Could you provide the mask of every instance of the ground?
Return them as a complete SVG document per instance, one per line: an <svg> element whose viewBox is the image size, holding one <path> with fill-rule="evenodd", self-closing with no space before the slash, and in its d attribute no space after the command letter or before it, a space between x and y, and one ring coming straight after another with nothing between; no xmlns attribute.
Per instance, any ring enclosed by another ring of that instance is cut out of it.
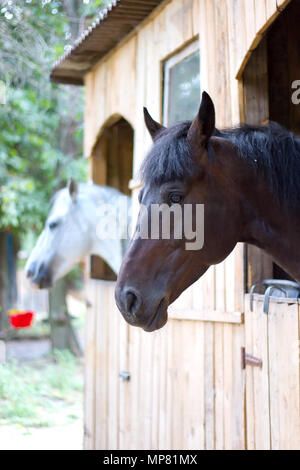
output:
<svg viewBox="0 0 300 470"><path fill-rule="evenodd" d="M75 358L69 351L61 351L51 354L50 342L48 338L34 340L24 338L7 342L5 350L6 361L0 365L0 450L20 450L24 449L37 450L81 450L83 445L83 360Z"/></svg>
<svg viewBox="0 0 300 470"><path fill-rule="evenodd" d="M28 428L16 425L5 425L0 427L0 450L82 450L83 434L82 420L78 419L70 424L65 424L58 426L52 426L48 428Z"/></svg>

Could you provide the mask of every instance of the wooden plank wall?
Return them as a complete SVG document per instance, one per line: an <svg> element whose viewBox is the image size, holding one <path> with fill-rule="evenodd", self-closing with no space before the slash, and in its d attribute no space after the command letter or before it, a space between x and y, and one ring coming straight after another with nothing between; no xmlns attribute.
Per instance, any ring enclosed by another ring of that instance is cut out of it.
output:
<svg viewBox="0 0 300 470"><path fill-rule="evenodd" d="M223 264L210 268L205 276L183 294L174 305L183 318L171 319L165 329L150 335L123 324L113 300L113 284L99 282L92 287L92 312L87 324L86 411L86 448L165 448L243 449L246 441L244 407L245 373L241 368L241 348L244 344L244 325L230 322L233 312L243 312L243 248L240 244ZM134 175L151 143L142 119L142 107L146 105L155 119L162 119L162 64L165 59L200 35L201 87L211 93L216 106L218 127L222 127L237 123L240 117L240 98L237 77L243 69L253 46L266 26L279 14L277 6L284 6L288 1L262 0L174 0L166 2L125 41L95 67L86 77L85 154L90 157L94 145L106 122L115 114L123 116L134 127ZM209 320L184 320L186 311L211 312ZM124 367L132 371L131 383L121 382L117 372ZM137 200L138 186L133 185L133 198Z"/></svg>
<svg viewBox="0 0 300 470"><path fill-rule="evenodd" d="M89 73L85 77L85 122L84 145L84 152L86 157L91 157L93 149L104 127L117 117L124 117L134 129L135 120L136 98L136 36L134 36L120 48L117 48L113 54L103 60Z"/></svg>
<svg viewBox="0 0 300 470"><path fill-rule="evenodd" d="M234 323L227 324L223 316L215 316L213 321L170 319L165 328L151 334L128 326L122 318L114 303L114 283L103 281L90 281L89 299L92 304L87 330L86 343L85 435L85 449L244 449L244 414L239 407L245 390L241 370L241 345L236 330L244 319L237 315ZM118 374L125 371L131 374L130 381L122 381ZM194 301L190 296L188 305L191 309ZM217 333L218 325L222 327Z"/></svg>
<svg viewBox="0 0 300 470"><path fill-rule="evenodd" d="M248 450L300 450L300 384L299 361L300 329L300 309L299 303L289 303L283 299L281 302L270 302L269 315L263 314L263 296L255 295L253 311L250 311L249 296L247 296L245 319L246 341L246 352L262 360L262 368L246 366L246 390L247 446Z"/></svg>
<svg viewBox="0 0 300 470"><path fill-rule="evenodd" d="M130 122L137 132L137 151L135 159L139 164L145 153L145 142L149 142L142 125L142 107L146 104L157 118L161 117L161 95L162 75L161 71L162 61L178 50L199 34L201 55L201 87L211 92L216 103L217 111L218 125L228 125L239 121L239 101L236 77L240 77L251 54L262 38L264 32L291 0L166 0L140 27L95 66L85 77L86 104L85 113L85 155L89 157L101 130L109 118L115 114L122 116Z"/></svg>
<svg viewBox="0 0 300 470"><path fill-rule="evenodd" d="M298 303L289 303L283 299L279 302L271 301L268 315L263 313L263 296L255 295L254 310L250 312L248 295L246 303L245 323L246 327L246 353L262 360L262 368L246 365L246 385L242 377L241 344L235 330L221 318L212 322L170 319L166 327L149 335L139 329L130 327L122 320L113 300L114 283L102 281L91 281L93 290L92 297L94 314L87 333L87 352L89 356L85 397L86 408L85 421L85 449L154 449L210 449L291 450L300 449L300 384L299 358L300 330L300 307ZM240 395L246 393L246 414L240 412ZM130 381L122 381L118 374L125 371L131 374ZM213 333L208 335L207 324ZM233 328L240 328L237 322Z"/></svg>

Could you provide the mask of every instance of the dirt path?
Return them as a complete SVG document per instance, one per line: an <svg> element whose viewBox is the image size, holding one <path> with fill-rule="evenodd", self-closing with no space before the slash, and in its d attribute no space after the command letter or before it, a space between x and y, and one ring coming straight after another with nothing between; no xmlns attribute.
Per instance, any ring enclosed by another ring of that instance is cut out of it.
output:
<svg viewBox="0 0 300 470"><path fill-rule="evenodd" d="M80 421L73 422L75 423L60 426L45 428L31 428L27 429L17 425L6 425L0 427L0 450L82 450L83 435L82 422Z"/></svg>
<svg viewBox="0 0 300 470"><path fill-rule="evenodd" d="M21 362L26 361L32 361L40 358L47 355L51 353L51 346L50 339L29 340L24 339L20 340L12 340L6 343L6 359L9 360L13 359L17 360Z"/></svg>
<svg viewBox="0 0 300 470"><path fill-rule="evenodd" d="M70 389L71 400L64 401L66 393L63 389L55 388L59 387L61 374L68 371L72 364L62 366L66 368L59 371L57 377L54 368L51 373L43 375L44 368L49 364L49 359L43 359L50 353L50 342L47 338L36 341L27 340L6 342L6 360L13 359L19 363L21 369L27 368L29 376L26 374L26 382L19 382L20 401L24 392L23 384L32 386L31 378L36 380L36 371L38 371L38 380L45 385L41 390L41 406L43 414L41 421L49 422L48 426L34 427L29 422L25 425L10 422L10 417L9 413L0 426L0 450L83 450L83 427L82 392ZM73 369L80 380L82 368ZM10 376L10 381L15 378ZM74 386L73 381L70 386ZM57 395L52 394L57 391ZM56 385L52 384L53 380Z"/></svg>

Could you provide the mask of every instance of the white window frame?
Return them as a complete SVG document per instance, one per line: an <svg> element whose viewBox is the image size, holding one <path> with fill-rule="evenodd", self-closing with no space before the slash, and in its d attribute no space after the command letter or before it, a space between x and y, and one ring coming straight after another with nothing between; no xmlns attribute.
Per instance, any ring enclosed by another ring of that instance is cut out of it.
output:
<svg viewBox="0 0 300 470"><path fill-rule="evenodd" d="M168 59L164 62L163 71L164 75L163 98L163 125L168 126L169 99L169 89L170 75L170 71L173 67L194 54L199 51L200 47L199 38L191 43L183 49ZM201 94L201 87L200 92Z"/></svg>

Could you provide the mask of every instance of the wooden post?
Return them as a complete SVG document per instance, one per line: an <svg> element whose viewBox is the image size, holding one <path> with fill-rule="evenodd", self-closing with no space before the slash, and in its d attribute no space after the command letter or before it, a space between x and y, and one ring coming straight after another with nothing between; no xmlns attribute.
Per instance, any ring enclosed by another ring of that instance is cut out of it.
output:
<svg viewBox="0 0 300 470"><path fill-rule="evenodd" d="M76 355L81 357L82 353L81 348L72 325L66 302L66 281L64 277L55 283L49 294L49 317L51 329L51 340L52 350L62 350L67 349L72 351Z"/></svg>

